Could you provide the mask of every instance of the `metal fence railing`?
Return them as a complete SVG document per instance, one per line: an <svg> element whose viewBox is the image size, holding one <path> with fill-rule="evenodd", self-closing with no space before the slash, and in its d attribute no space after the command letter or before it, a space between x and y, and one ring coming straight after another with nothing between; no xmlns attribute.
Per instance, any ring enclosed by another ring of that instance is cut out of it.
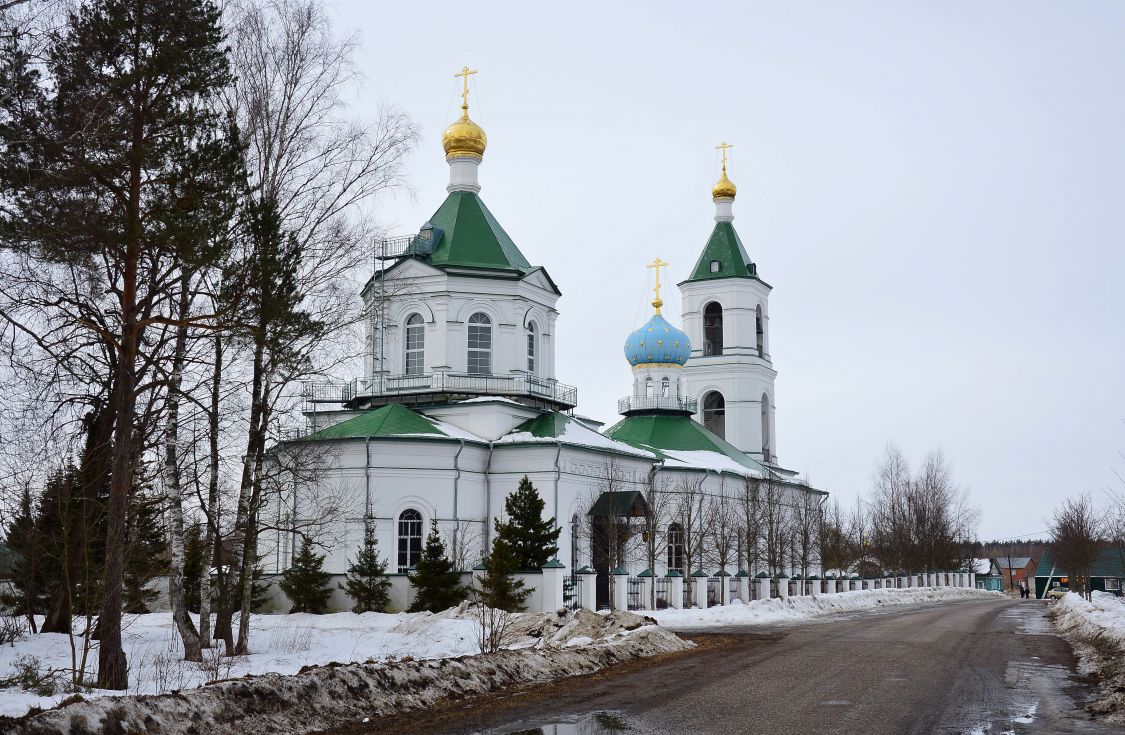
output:
<svg viewBox="0 0 1125 735"><path fill-rule="evenodd" d="M723 604L721 597L721 589L722 580L718 577L711 577L707 579L707 606L711 607Z"/></svg>
<svg viewBox="0 0 1125 735"><path fill-rule="evenodd" d="M670 606L669 598L671 587L671 581L667 578L663 577L655 578L655 605L657 610L666 609Z"/></svg>
<svg viewBox="0 0 1125 735"><path fill-rule="evenodd" d="M627 606L629 610L635 610L642 609L642 597L643 583L641 579L637 577L629 577L627 581L628 586L627 591Z"/></svg>
<svg viewBox="0 0 1125 735"><path fill-rule="evenodd" d="M581 587L576 576L570 575L564 577L563 582L563 600L564 608L568 610L576 610L582 608L581 591Z"/></svg>

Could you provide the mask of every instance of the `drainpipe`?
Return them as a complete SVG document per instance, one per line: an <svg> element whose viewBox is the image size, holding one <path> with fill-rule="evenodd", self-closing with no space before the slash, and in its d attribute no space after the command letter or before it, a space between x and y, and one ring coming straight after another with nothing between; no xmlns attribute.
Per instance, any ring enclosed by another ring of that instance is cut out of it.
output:
<svg viewBox="0 0 1125 735"><path fill-rule="evenodd" d="M554 489L554 523L556 529L560 528L559 521L559 487L561 475L561 467L560 463L561 451L561 441L556 440L556 447Z"/></svg>
<svg viewBox="0 0 1125 735"><path fill-rule="evenodd" d="M366 525L371 514L371 489L370 485L371 469L370 442L370 436L365 436L365 508L364 517L365 533L367 529Z"/></svg>
<svg viewBox="0 0 1125 735"><path fill-rule="evenodd" d="M484 549L490 548L491 518L490 514L491 504L491 493L490 470L494 444L490 440L484 476L485 480L486 499L486 503L484 523Z"/></svg>
<svg viewBox="0 0 1125 735"><path fill-rule="evenodd" d="M465 440L462 438L458 449L454 459L455 479L454 477L453 512L453 518L456 524L459 520L458 508L459 490L459 481L461 474L459 466L459 458L465 446Z"/></svg>

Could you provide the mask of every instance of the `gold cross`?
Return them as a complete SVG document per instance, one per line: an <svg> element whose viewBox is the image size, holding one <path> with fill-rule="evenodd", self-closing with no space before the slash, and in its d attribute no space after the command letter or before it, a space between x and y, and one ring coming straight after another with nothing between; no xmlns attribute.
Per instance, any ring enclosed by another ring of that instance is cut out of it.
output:
<svg viewBox="0 0 1125 735"><path fill-rule="evenodd" d="M467 97L469 89L468 84L469 76L477 73L477 70L471 70L468 66L464 66L461 72L452 75L456 78L461 77L463 80L462 105L463 110L467 111L468 107Z"/></svg>
<svg viewBox="0 0 1125 735"><path fill-rule="evenodd" d="M732 144L729 144L724 141L720 145L716 146L716 149L721 150L722 160L722 167L724 172L726 170L727 156L727 150L734 147Z"/></svg>
<svg viewBox="0 0 1125 735"><path fill-rule="evenodd" d="M656 314L660 316L663 303L660 297L660 268L668 266L669 263L662 261L658 256L654 261L645 267L655 269L655 280L654 293L655 297L652 303Z"/></svg>

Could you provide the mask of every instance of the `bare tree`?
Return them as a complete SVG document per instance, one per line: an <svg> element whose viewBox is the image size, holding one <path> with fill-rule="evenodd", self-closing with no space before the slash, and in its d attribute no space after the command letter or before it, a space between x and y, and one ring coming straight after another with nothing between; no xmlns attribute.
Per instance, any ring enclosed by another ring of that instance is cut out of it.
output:
<svg viewBox="0 0 1125 735"><path fill-rule="evenodd" d="M800 489L793 505L793 543L796 563L801 575L807 579L814 566L820 565L820 543L824 496L806 490Z"/></svg>
<svg viewBox="0 0 1125 735"><path fill-rule="evenodd" d="M758 481L746 475L743 479L738 492L738 507L741 514L741 526L743 534L742 553L745 560L745 568L752 576L757 570L762 553L762 511L763 507L760 498Z"/></svg>
<svg viewBox="0 0 1125 735"><path fill-rule="evenodd" d="M694 583L692 575L703 564L707 538L705 522L706 518L707 500L704 486L706 478L706 474L682 473L678 478L675 487L677 499L674 514L682 536L685 566L685 588L690 591Z"/></svg>
<svg viewBox="0 0 1125 735"><path fill-rule="evenodd" d="M668 546L669 526L674 517L676 499L672 489L672 480L665 475L660 474L658 465L649 474L646 496L647 500L647 507L644 517L643 551L647 568L655 576L658 562L666 552ZM649 584L649 609L656 609L656 584Z"/></svg>
<svg viewBox="0 0 1125 735"><path fill-rule="evenodd" d="M761 504L764 558L771 576L776 577L784 572L791 561L792 529L792 515L786 501L786 488L771 474L759 481L759 495Z"/></svg>
<svg viewBox="0 0 1125 735"><path fill-rule="evenodd" d="M728 495L724 476L720 476L720 484L719 491L708 499L705 510L705 535L708 542L704 551L704 560L720 572L729 572L727 568L738 564L737 553L742 534L741 519L737 499Z"/></svg>
<svg viewBox="0 0 1125 735"><path fill-rule="evenodd" d="M1049 526L1052 538L1051 546L1057 564L1066 571L1071 581L1071 588L1090 598L1090 574L1105 543L1105 529L1103 519L1094 506L1089 493L1073 498L1068 498L1057 508Z"/></svg>
<svg viewBox="0 0 1125 735"><path fill-rule="evenodd" d="M459 519L453 522L445 524L443 534L448 556L455 568L460 571L466 571L471 569L484 558L483 539L483 532L484 522L479 520Z"/></svg>

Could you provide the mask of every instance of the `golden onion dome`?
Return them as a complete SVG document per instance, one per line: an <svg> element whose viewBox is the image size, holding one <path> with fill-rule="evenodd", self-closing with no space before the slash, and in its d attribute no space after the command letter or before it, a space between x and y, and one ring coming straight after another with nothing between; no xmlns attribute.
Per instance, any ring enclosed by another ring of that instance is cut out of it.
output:
<svg viewBox="0 0 1125 735"><path fill-rule="evenodd" d="M463 112L461 118L447 127L442 136L442 145L447 156L471 156L481 160L487 145L487 137L483 129L469 118L466 106L462 106Z"/></svg>
<svg viewBox="0 0 1125 735"><path fill-rule="evenodd" d="M713 199L728 198L732 199L736 197L737 188L733 182L728 178L725 165L724 163L721 176L717 183L713 186L712 191Z"/></svg>

